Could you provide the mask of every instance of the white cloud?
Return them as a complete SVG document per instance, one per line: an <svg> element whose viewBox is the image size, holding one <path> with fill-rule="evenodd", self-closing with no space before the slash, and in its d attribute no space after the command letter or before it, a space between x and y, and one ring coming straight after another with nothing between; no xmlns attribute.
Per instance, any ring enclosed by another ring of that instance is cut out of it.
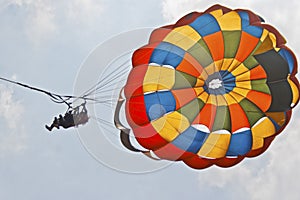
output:
<svg viewBox="0 0 300 200"><path fill-rule="evenodd" d="M10 155L12 153L19 153L26 149L26 135L24 130L24 126L22 123L22 119L24 111L24 108L21 103L13 99L13 90L1 84L0 85L0 123L2 127L0 134L0 156Z"/></svg>
<svg viewBox="0 0 300 200"><path fill-rule="evenodd" d="M18 31L24 32L27 36L34 44L39 45L43 42L56 37L70 27L74 28L75 27L81 31L86 28L93 28L101 16L103 9L102 1L92 0L76 0L72 1L66 0L59 1L45 0L7 0L0 6L0 12L7 11L6 16L9 12L14 19L17 18L19 21Z"/></svg>
<svg viewBox="0 0 300 200"><path fill-rule="evenodd" d="M225 194L246 199L256 200L263 199L275 199L273 200L287 199L296 200L300 198L298 181L300 178L300 174L298 169L300 165L299 143L300 139L300 134L298 134L299 125L294 122L291 126L277 137L267 151L261 156L251 159L246 159L236 166L232 168L224 169L213 167L204 172L199 175L199 183L201 188L206 187L216 187L224 191Z"/></svg>
<svg viewBox="0 0 300 200"><path fill-rule="evenodd" d="M92 22L94 22L101 16L103 9L103 5L99 1L91 0L73 0L75 1L71 1L68 5L68 10L67 15L71 20L76 21L80 23L87 23L91 25L96 25Z"/></svg>

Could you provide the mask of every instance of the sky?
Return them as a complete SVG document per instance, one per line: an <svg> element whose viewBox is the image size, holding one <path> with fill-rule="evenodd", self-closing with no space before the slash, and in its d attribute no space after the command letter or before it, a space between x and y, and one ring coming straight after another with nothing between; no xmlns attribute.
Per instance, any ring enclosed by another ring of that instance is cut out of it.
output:
<svg viewBox="0 0 300 200"><path fill-rule="evenodd" d="M65 111L65 106L53 103L47 96L0 81L0 199L13 200L22 199L26 200L45 199L72 199L76 200L87 199L197 199L288 199L293 200L300 199L298 180L300 179L300 155L298 151L300 120L299 108L295 107L293 118L283 133L279 135L265 153L256 158L246 159L236 166L229 168L210 167L204 170L194 170L181 163L160 162L152 161L142 155L132 154L116 142L116 134L99 134L90 130L105 129L95 122L76 129L54 131L50 133L43 126L52 122L53 117ZM49 0L0 0L0 76L16 80L61 94L69 94L79 91L83 85L98 79L106 73L105 66L120 62L122 55L128 56L133 48L137 48L145 42L150 31L155 28L176 22L179 18L192 11L203 11L216 3L233 8L244 8L252 10L278 29L287 39L287 44L294 52L297 58L300 54L299 24L300 14L300 2L295 0L284 1L276 0L240 0L236 1L186 0L141 0L63 0L59 1ZM99 61L96 72L90 66ZM88 73L89 79L82 75Z"/></svg>

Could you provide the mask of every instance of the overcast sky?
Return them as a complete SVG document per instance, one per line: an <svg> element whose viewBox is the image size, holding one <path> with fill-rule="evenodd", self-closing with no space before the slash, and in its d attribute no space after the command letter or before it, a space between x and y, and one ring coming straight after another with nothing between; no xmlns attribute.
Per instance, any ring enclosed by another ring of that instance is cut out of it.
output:
<svg viewBox="0 0 300 200"><path fill-rule="evenodd" d="M85 129L87 134L89 125L80 128L80 134L75 130L48 132L43 126L52 121L53 116L65 111L65 106L55 104L42 94L0 82L0 199L11 200L35 200L72 199L76 200L87 199L91 200L102 199L240 199L286 199L295 200L300 199L298 180L300 179L300 154L298 150L300 138L299 108L296 108L292 120L283 133L276 138L266 153L256 158L246 159L236 166L226 169L214 167L204 170L192 170L182 163L166 164L157 164L141 155L128 162L126 154L132 154L125 150L113 152L115 147L104 149L99 142L101 152L104 156L102 161L96 154L88 151L79 135L83 134ZM286 37L288 46L295 52L296 56L300 55L299 23L300 17L300 1L294 0L285 1L279 0L240 0L236 1L186 0L119 0L0 0L0 76L13 79L63 94L72 94L84 62L95 48L109 43L112 39L129 31L140 29L147 30L175 22L181 17L191 11L203 11L212 5L218 3L233 8L247 8L258 14L275 27ZM128 164L145 163L139 165L139 174L133 174L134 169L128 170ZM111 157L119 166L107 162L107 157ZM120 47L128 45L120 43ZM141 169L145 165L145 170Z"/></svg>

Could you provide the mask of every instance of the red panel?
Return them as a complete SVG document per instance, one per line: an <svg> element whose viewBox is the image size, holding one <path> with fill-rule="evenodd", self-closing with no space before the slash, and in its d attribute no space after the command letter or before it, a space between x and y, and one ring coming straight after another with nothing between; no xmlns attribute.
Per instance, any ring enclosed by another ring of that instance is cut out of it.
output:
<svg viewBox="0 0 300 200"><path fill-rule="evenodd" d="M262 148L255 150L250 151L248 154L245 155L248 157L255 157L261 154L266 151L272 142L274 140L275 136L272 136L264 139L264 144Z"/></svg>
<svg viewBox="0 0 300 200"><path fill-rule="evenodd" d="M174 24L174 28L181 26L183 26L191 23L197 18L203 14L204 13L195 12L191 12L193 13L188 13L190 14L186 15L177 21L175 25Z"/></svg>
<svg viewBox="0 0 300 200"><path fill-rule="evenodd" d="M128 77L127 82L124 88L125 97L128 98L132 97L137 96L143 95L143 85L144 77L147 71L148 67L148 65L141 65L138 67L136 67L132 69Z"/></svg>
<svg viewBox="0 0 300 200"><path fill-rule="evenodd" d="M144 103L144 96L136 96L138 97L133 97L126 101L126 115L127 121L131 127L134 127L144 125L149 123L149 121L148 117L146 113L146 109Z"/></svg>
<svg viewBox="0 0 300 200"><path fill-rule="evenodd" d="M161 137L152 126L151 124L148 124L144 126L139 126L133 129L133 131L137 141L138 141L140 145L147 149L154 150L159 149L169 143Z"/></svg>
<svg viewBox="0 0 300 200"><path fill-rule="evenodd" d="M159 149L153 152L157 155L157 156L163 159L171 160L176 161L182 160L186 158L192 157L195 154L188 152L187 152L177 147L171 143L168 143L168 144Z"/></svg>
<svg viewBox="0 0 300 200"><path fill-rule="evenodd" d="M225 167L230 167L237 164L243 160L244 158L244 156L240 156L236 158L226 158L226 157L219 159L216 160L215 163L217 166L227 168Z"/></svg>
<svg viewBox="0 0 300 200"><path fill-rule="evenodd" d="M212 164L213 166L212 160L207 160L209 159L202 158L196 155L192 156L194 157L188 158L183 160L185 164L186 164L191 167L195 169L204 169L211 166Z"/></svg>
<svg viewBox="0 0 300 200"><path fill-rule="evenodd" d="M152 32L149 40L149 44L161 42L166 36L167 35L172 31L173 27L173 25L167 25L169 26L164 26L160 28L156 29Z"/></svg>
<svg viewBox="0 0 300 200"><path fill-rule="evenodd" d="M155 48L159 43L155 43L153 44L147 45L136 50L133 54L132 59L132 63L133 67L137 67L141 65L148 64L151 57L152 53Z"/></svg>

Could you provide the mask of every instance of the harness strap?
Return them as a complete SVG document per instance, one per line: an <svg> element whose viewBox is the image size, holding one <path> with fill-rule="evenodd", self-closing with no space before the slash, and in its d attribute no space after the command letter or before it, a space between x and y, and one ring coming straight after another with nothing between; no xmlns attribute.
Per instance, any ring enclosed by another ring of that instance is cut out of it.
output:
<svg viewBox="0 0 300 200"><path fill-rule="evenodd" d="M120 139L122 144L129 150L134 152L138 152L142 153L148 157L155 160L161 160L152 156L151 151L148 150L148 151L138 149L132 145L131 141L130 140L130 129L129 129L122 124L120 120L120 110L125 100L122 96L123 88L122 88L120 92L117 105L115 110L114 117L114 123L116 128L120 130Z"/></svg>

